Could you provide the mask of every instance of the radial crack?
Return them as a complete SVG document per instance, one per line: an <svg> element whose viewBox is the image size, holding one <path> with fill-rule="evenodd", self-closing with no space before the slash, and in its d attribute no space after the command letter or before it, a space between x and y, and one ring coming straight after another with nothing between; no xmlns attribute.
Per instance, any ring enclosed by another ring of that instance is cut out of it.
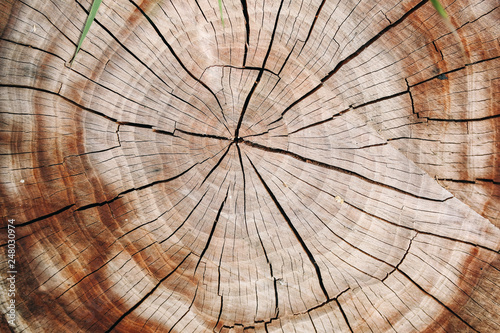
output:
<svg viewBox="0 0 500 333"><path fill-rule="evenodd" d="M244 66L224 65L212 65L205 68L204 72L204 74L207 69L214 68L226 68L242 70L259 71L263 70L263 71L271 74L279 78L279 73L276 73L267 68L250 66Z"/></svg>
<svg viewBox="0 0 500 333"><path fill-rule="evenodd" d="M163 240L162 240L158 243L161 244L165 242L177 233L177 231L181 229L181 228L187 221L194 212L199 205L202 201L207 193L209 189L207 189L200 199L193 208L184 220L168 237Z"/></svg>
<svg viewBox="0 0 500 333"><path fill-rule="evenodd" d="M52 91L41 88L31 86L19 85L4 84L0 84L0 87L14 88L21 89L28 89L37 91L57 96L74 105L84 110L92 113L99 116L116 123L118 123L117 119L108 116L100 112L86 107L64 96Z"/></svg>
<svg viewBox="0 0 500 333"><path fill-rule="evenodd" d="M454 122L458 123L465 122L471 122L482 121L499 118L500 114L495 114L497 115L493 115L477 118L455 119L451 119L447 118L445 119L441 118L437 118L421 117L423 119L427 119L427 121L444 122Z"/></svg>
<svg viewBox="0 0 500 333"><path fill-rule="evenodd" d="M44 53L49 54L63 61L64 63L65 59L60 56L54 53L37 47L32 45L26 44L11 40L3 38L0 38L0 40L11 43L13 44L22 46L39 51Z"/></svg>
<svg viewBox="0 0 500 333"><path fill-rule="evenodd" d="M72 285L68 288L65 291L55 298L56 300L63 296L67 292L77 285L85 279L91 275L95 274L97 272L113 260L119 255L123 252L121 251L120 251L116 254L110 259L105 262L100 266L98 268L87 274Z"/></svg>
<svg viewBox="0 0 500 333"><path fill-rule="evenodd" d="M75 204L71 204L56 211L45 215L41 216L29 221L15 225L15 227L23 227L42 220L55 216L63 212L68 210L74 206L75 206ZM2 227L0 230L3 229L7 229L7 227Z"/></svg>
<svg viewBox="0 0 500 333"><path fill-rule="evenodd" d="M417 287L417 288L430 297L439 304L446 309L456 317L468 327L474 331L479 333L480 332L473 327L466 321L462 318L449 307L432 294L428 292L422 287L418 284L412 279L405 272L398 268L398 271Z"/></svg>
<svg viewBox="0 0 500 333"><path fill-rule="evenodd" d="M471 66L482 63L495 60L500 58L500 56L496 56L498 57L495 57L484 59L471 63L465 64L465 66L463 66L443 72L440 73L434 76L416 83L415 83L410 86L409 84L409 87L415 87L424 83L431 81L435 79L441 79L441 80L449 74L463 70L470 66Z"/></svg>
<svg viewBox="0 0 500 333"><path fill-rule="evenodd" d="M243 181L243 208L245 225L247 228L248 229L247 219L247 215L246 196L246 179L245 172L243 164L242 156L240 148L238 144L236 144L237 151L242 173Z"/></svg>
<svg viewBox="0 0 500 333"><path fill-rule="evenodd" d="M422 6L427 3L427 0L423 0L415 6L409 10L401 17L393 23L388 25L380 32L358 48L355 52L351 54L337 64L332 71L329 72L326 76L322 78L320 83L315 87L292 103L282 112L281 117L287 112L295 105L306 98L319 89L323 87L323 84L336 74L341 68L353 59L357 57L360 53L374 43L380 38L388 31L398 25L408 17Z"/></svg>
<svg viewBox="0 0 500 333"><path fill-rule="evenodd" d="M244 67L246 66L246 62L249 44L248 45L250 38L250 31L249 18L246 0L241 0L243 15L244 15L245 23L246 36L245 43L244 51L243 66Z"/></svg>
<svg viewBox="0 0 500 333"><path fill-rule="evenodd" d="M168 333L170 333L179 322L190 312L196 298L199 285L197 285L194 295L193 300L192 300L190 305L189 305L188 309L179 319L168 331ZM177 330L174 332L178 332Z"/></svg>
<svg viewBox="0 0 500 333"><path fill-rule="evenodd" d="M348 108L341 111L337 113L326 119L318 121L314 123L310 124L298 129L291 132L288 134L293 134L303 130L311 128L328 122L344 114L349 111L364 107L373 104L377 103L394 98L410 93L408 88L407 90L387 96L383 97L356 105L352 105ZM278 120L282 119L283 115L287 111L286 109ZM296 103L288 107L290 108L297 104ZM274 121L268 125L278 122ZM298 103L299 101L295 101Z"/></svg>
<svg viewBox="0 0 500 333"><path fill-rule="evenodd" d="M337 306L338 306L345 321L351 333L355 333L354 332L352 328L344 311L338 299L338 298L335 299Z"/></svg>
<svg viewBox="0 0 500 333"><path fill-rule="evenodd" d="M197 82L201 84L215 99L221 111L224 110L217 96L208 85L198 78L192 73L187 68L176 53L170 44L165 38L159 29L150 17L146 14L144 10L132 0L129 0L141 13L147 20L158 35L162 41L167 47L176 60L186 73ZM230 131L224 121L223 123L211 110L212 113L220 123L224 125L228 132Z"/></svg>
<svg viewBox="0 0 500 333"><path fill-rule="evenodd" d="M281 1L280 6L277 13L275 22L268 50L264 58L263 63L260 70L258 75L250 91L245 100L236 128L234 137L237 138L239 137L239 131L242 123L251 98L254 92L262 77L266 63L270 54L274 40L275 35L281 11L283 5L283 1Z"/></svg>
<svg viewBox="0 0 500 333"><path fill-rule="evenodd" d="M208 157L202 161L194 164L190 167L179 174L176 175L167 179L164 179L152 182L136 188L131 188L121 192L113 198L104 202L94 203L79 207L76 211L82 211L87 209L105 205L117 200L124 195L134 191L139 191L150 187L158 184L165 183L172 181L182 176L188 172L196 166L202 164L208 160L219 154L223 150L221 150L214 155L215 156ZM218 162L220 163L222 159ZM226 152L227 155L227 149Z"/></svg>
<svg viewBox="0 0 500 333"><path fill-rule="evenodd" d="M201 133L191 132L179 129L175 129L175 131L181 132L181 133L193 136L203 137L215 139L229 141L233 141L230 138L221 136L206 134Z"/></svg>
<svg viewBox="0 0 500 333"><path fill-rule="evenodd" d="M149 297L156 291L165 280L169 278L172 274L176 272L177 270L185 261L191 254L190 252L171 272L164 277L138 302L128 310L124 313L120 317L106 332L107 333L111 332L118 324L137 308Z"/></svg>
<svg viewBox="0 0 500 333"><path fill-rule="evenodd" d="M202 163L209 159L208 157L206 160L197 163L180 173L170 178L156 181L147 184L136 188L131 188L121 192L113 198L109 200L103 201L105 202L94 203L79 207L76 211L81 211L96 207L105 205L115 201L120 198L124 195L134 191L139 191L152 186L163 183L169 182L178 178L182 176L188 172L197 165Z"/></svg>
<svg viewBox="0 0 500 333"><path fill-rule="evenodd" d="M230 148L233 143L232 141L228 146L226 150L222 156L210 171L204 179L201 184L202 186L205 182L209 177L216 169L220 164L229 151Z"/></svg>
<svg viewBox="0 0 500 333"><path fill-rule="evenodd" d="M317 21L318 17L319 16L324 5L326 1L327 0L323 0L318 9L315 15L315 17L312 23L307 36L300 51L299 50L298 56L300 56L300 55L308 41L311 35Z"/></svg>
<svg viewBox="0 0 500 333"><path fill-rule="evenodd" d="M122 43L118 39L117 37L113 35L109 29L108 29L96 19L95 22L100 27L110 36L129 54L150 72L161 82L167 87L171 87L156 73L145 63L135 54ZM166 92L173 97L184 103L188 105L194 109L204 113L202 110L185 100L175 95L170 92ZM220 120L213 112L209 107L207 107L213 115L220 123L224 125L227 131L230 132L225 123L221 122ZM88 11L79 2L75 0L82 9L86 12ZM129 0L129 1L133 3L133 1ZM143 9L138 9L141 11Z"/></svg>
<svg viewBox="0 0 500 333"><path fill-rule="evenodd" d="M212 228L207 241L204 248L199 256L199 257L198 261L194 270L195 273L203 257L209 246L214 233L218 222L222 211L227 199L229 191L229 188L228 188L224 199L218 211L215 219L213 223Z"/></svg>
<svg viewBox="0 0 500 333"><path fill-rule="evenodd" d="M326 289L324 285L322 275L319 267L313 255L307 246L304 241L277 199L260 174L251 160L246 156L252 166L257 175L265 189L280 212L282 216L287 223L290 228L301 245L304 251L307 255L316 272L319 284L327 300L330 298Z"/></svg>
<svg viewBox="0 0 500 333"><path fill-rule="evenodd" d="M220 321L223 309L223 296L220 296L220 304L221 302L218 316L216 323L213 328L212 331L215 332L215 330Z"/></svg>
<svg viewBox="0 0 500 333"><path fill-rule="evenodd" d="M252 147L260 149L266 151L277 153L289 156L303 162L316 165L325 168L337 171L346 174L354 176L370 183L378 185L416 198L421 199L437 202L443 202L453 197L451 197L444 199L436 199L420 196L416 194L409 192L405 191L394 186L382 183L371 179L356 172L315 160L308 158L302 156L292 152L286 150L264 146L247 140L243 140L244 143Z"/></svg>
<svg viewBox="0 0 500 333"><path fill-rule="evenodd" d="M391 272L387 273L387 274L381 281L383 282L393 273L397 270L399 270L399 266L402 264L409 252L412 245L413 241L416 237L418 234L418 232L417 231L410 240L407 248L404 254L399 262L394 268Z"/></svg>

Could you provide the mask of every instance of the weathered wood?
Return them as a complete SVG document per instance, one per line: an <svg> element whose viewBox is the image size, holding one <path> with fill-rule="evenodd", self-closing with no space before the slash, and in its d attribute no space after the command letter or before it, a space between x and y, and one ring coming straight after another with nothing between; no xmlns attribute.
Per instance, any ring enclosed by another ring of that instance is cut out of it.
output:
<svg viewBox="0 0 500 333"><path fill-rule="evenodd" d="M457 40L428 1L222 1L224 26L219 17L218 1L104 1L73 65L69 66L91 1L5 1L0 4L0 92L2 256L0 305L3 315L0 330L19 332L366 332L500 332L500 208L499 7L497 1L442 1L461 40ZM8 296L8 219L15 219L16 296ZM7 310L14 298L16 319L10 322Z"/></svg>

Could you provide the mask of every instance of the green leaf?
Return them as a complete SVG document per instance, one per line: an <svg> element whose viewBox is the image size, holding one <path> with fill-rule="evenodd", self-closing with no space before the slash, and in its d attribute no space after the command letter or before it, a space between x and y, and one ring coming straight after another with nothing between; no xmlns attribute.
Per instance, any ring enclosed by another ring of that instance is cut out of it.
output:
<svg viewBox="0 0 500 333"><path fill-rule="evenodd" d="M446 11L442 5L438 0L431 0L431 2L434 7L440 16L445 19L448 19L448 15Z"/></svg>
<svg viewBox="0 0 500 333"><path fill-rule="evenodd" d="M74 55L71 61L70 66L71 66L76 56L79 51L84 40L93 22L99 7L102 1L103 0L94 0L88 16L83 30L76 50Z"/></svg>
<svg viewBox="0 0 500 333"><path fill-rule="evenodd" d="M218 0L220 12L221 20L223 28L224 26L223 12L222 7L222 0Z"/></svg>

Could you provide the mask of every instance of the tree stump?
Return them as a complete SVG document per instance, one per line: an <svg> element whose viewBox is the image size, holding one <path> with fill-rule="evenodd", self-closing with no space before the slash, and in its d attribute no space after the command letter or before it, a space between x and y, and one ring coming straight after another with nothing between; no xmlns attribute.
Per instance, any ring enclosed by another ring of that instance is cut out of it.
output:
<svg viewBox="0 0 500 333"><path fill-rule="evenodd" d="M92 2L87 0L67 1L4 0L0 5L2 229L2 330L19 332L500 332L500 216L499 3L495 1L442 1L457 32L453 34L428 1L278 1L222 0L222 19L217 0L104 1L74 63L70 63ZM11 281L4 278L15 274L15 296L7 296ZM15 300L15 321L8 316L11 300Z"/></svg>

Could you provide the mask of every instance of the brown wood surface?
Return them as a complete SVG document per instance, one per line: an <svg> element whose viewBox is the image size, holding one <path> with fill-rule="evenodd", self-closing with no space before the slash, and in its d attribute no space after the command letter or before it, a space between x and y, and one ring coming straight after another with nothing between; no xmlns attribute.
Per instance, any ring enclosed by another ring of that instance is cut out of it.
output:
<svg viewBox="0 0 500 333"><path fill-rule="evenodd" d="M222 0L224 23L219 17L218 0L104 0L75 63L69 65L91 4L89 0L3 0L0 4L0 179L2 227L0 273L5 276L7 268L7 220L16 219L16 322L10 326L4 314L0 329L22 332L500 332L500 28L498 0L442 0L457 34L453 34L428 1L284 1ZM1 279L0 307L5 314L8 303L6 279Z"/></svg>

